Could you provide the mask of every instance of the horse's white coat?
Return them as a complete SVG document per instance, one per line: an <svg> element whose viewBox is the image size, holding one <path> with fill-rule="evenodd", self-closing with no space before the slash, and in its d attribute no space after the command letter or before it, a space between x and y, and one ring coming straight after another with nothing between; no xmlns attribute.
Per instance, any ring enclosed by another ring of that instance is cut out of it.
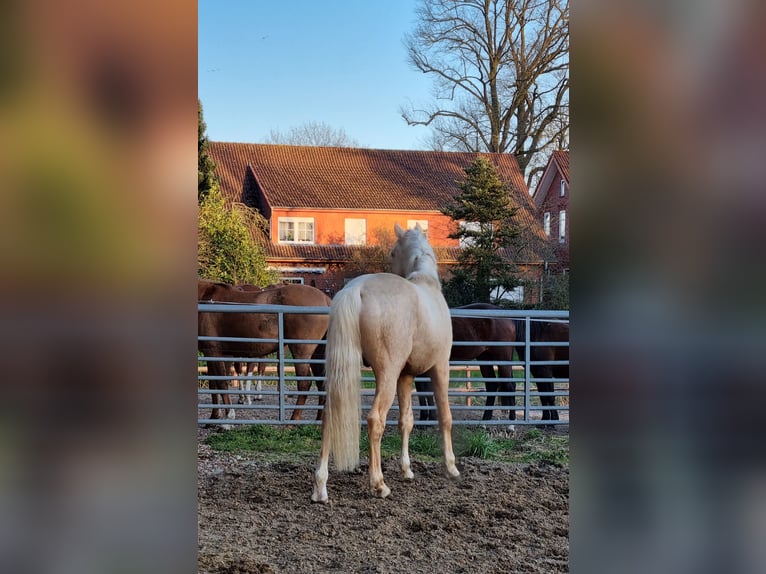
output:
<svg viewBox="0 0 766 574"><path fill-rule="evenodd" d="M414 376L427 372L431 378L443 440L446 472L451 477L459 476L452 447L451 435L452 419L447 396L452 329L449 310L441 292L435 256L419 225L406 232L396 225L397 241L392 251L392 272L364 275L355 279L336 295L331 307L327 346L327 400L324 411L321 453L311 499L316 502L327 502L328 456L333 455L338 470L354 470L359 462L360 368L363 360L372 367L376 381L375 397L367 418L370 441L369 487L374 495L383 498L391 494L381 474L380 444L387 415L396 393L399 400L399 429L402 436L401 469L402 477L413 479L408 448L409 436L415 423L410 402Z"/></svg>

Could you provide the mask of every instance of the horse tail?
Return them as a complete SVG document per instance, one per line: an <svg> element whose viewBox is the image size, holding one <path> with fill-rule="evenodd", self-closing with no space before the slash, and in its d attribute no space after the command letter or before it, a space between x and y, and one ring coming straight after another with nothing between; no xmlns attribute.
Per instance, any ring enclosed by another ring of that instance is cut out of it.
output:
<svg viewBox="0 0 766 574"><path fill-rule="evenodd" d="M359 319L361 310L361 296L359 288L353 288L341 290L335 297L331 306L326 348L326 386L327 394L323 418L323 441L327 441L337 469L343 471L355 469L359 463L360 422L361 412L361 377L362 355Z"/></svg>

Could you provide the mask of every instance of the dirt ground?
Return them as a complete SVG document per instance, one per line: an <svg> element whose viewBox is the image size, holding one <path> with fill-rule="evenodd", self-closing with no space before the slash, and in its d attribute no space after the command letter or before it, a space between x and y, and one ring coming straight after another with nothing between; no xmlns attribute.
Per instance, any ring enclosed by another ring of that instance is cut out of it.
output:
<svg viewBox="0 0 766 574"><path fill-rule="evenodd" d="M331 468L328 484L329 505L310 503L315 460L292 462L268 462L247 456L216 453L200 442L198 465L199 509L199 571L205 573L318 573L333 572L366 573L552 573L568 571L569 469L539 464L503 464L468 458L457 460L462 477L455 482L446 478L439 463L413 461L414 481L400 479L397 461L384 461L384 473L392 494L384 500L374 498L368 493L367 466L364 462L359 473L339 473Z"/></svg>

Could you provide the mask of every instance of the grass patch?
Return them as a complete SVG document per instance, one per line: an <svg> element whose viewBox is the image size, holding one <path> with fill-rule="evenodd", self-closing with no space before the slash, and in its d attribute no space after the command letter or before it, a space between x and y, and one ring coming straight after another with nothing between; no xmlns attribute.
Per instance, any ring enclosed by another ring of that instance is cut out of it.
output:
<svg viewBox="0 0 766 574"><path fill-rule="evenodd" d="M204 441L215 450L226 452L252 452L278 455L285 454L289 458L297 455L318 454L321 444L321 427L312 425L302 425L289 428L264 425L248 425L244 427L212 434Z"/></svg>
<svg viewBox="0 0 766 574"><path fill-rule="evenodd" d="M503 432L494 432L479 428L455 427L453 431L453 445L457 457L472 457L500 462L523 463L543 462L563 466L569 465L569 436L535 428L521 429L512 434ZM210 435L205 442L217 451L260 454L275 460L317 457L321 446L321 427L313 425L301 425L290 428L264 425L254 425ZM415 428L410 436L410 453L413 458L426 462L442 461L441 434L434 428L421 429ZM387 427L381 443L381 454L384 459L397 458L401 451L401 438L396 427ZM369 440L367 432L362 430L360 442L360 451L364 458L369 451Z"/></svg>

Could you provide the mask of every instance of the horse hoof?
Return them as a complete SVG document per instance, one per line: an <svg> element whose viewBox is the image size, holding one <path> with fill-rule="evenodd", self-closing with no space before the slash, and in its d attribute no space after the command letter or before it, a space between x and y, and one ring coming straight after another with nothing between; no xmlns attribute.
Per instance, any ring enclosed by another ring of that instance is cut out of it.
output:
<svg viewBox="0 0 766 574"><path fill-rule="evenodd" d="M405 469L407 470L402 470L402 478L408 480L413 480L414 478L414 474L411 469Z"/></svg>
<svg viewBox="0 0 766 574"><path fill-rule="evenodd" d="M391 491L389 487L388 487L384 484L383 486L378 489L373 490L373 495L377 497L382 499L387 497L390 495Z"/></svg>
<svg viewBox="0 0 766 574"><path fill-rule="evenodd" d="M315 503L318 503L327 504L329 500L327 495L325 492L324 496L320 495L322 494L312 493L311 497L311 501Z"/></svg>
<svg viewBox="0 0 766 574"><path fill-rule="evenodd" d="M459 479L460 477L460 473L456 467L451 467L453 468L447 468L446 470L448 478L453 479Z"/></svg>

